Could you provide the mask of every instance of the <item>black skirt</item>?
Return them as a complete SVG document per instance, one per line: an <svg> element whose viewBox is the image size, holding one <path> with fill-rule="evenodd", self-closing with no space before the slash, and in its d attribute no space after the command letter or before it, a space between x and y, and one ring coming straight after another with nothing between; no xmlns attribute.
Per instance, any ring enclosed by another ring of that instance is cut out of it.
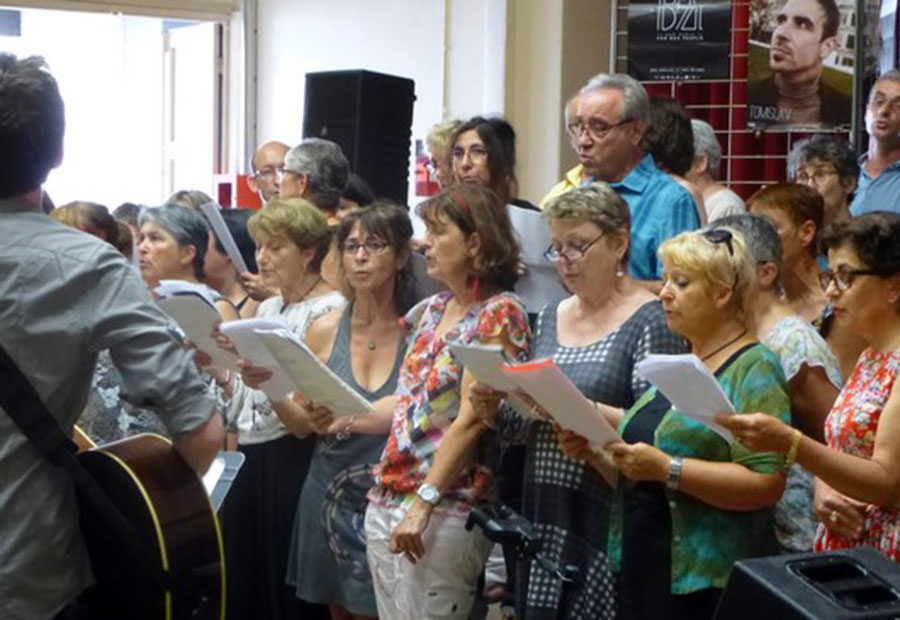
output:
<svg viewBox="0 0 900 620"><path fill-rule="evenodd" d="M225 546L227 585L227 619L232 620L263 618L275 620L328 619L327 607L306 603L296 598L293 589L285 582L292 529L297 503L307 474L315 442L315 435L302 439L289 435L265 443L244 445L239 448L245 455L246 459L223 505L220 516Z"/></svg>

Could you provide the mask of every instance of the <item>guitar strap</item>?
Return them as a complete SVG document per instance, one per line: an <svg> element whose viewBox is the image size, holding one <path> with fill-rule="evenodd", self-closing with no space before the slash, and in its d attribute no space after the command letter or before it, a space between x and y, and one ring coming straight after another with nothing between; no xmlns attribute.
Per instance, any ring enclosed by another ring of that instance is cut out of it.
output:
<svg viewBox="0 0 900 620"><path fill-rule="evenodd" d="M72 479L84 499L92 505L110 529L112 536L126 546L145 576L157 587L171 590L180 589L175 578L161 567L126 519L107 494L76 457L77 446L62 430L58 422L48 410L31 384L1 345L0 347L0 405L40 454L53 464L65 470Z"/></svg>

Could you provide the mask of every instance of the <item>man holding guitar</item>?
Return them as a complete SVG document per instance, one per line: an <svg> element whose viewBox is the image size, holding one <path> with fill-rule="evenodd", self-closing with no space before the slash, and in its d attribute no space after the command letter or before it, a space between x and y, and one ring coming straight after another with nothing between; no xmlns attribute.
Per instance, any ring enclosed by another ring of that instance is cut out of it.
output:
<svg viewBox="0 0 900 620"><path fill-rule="evenodd" d="M197 473L205 472L223 441L223 425L214 402L188 354L169 332L165 317L153 303L138 274L115 249L98 239L55 222L41 212L42 186L52 168L61 162L64 126L63 103L56 83L39 58L19 59L0 52L0 345L15 363L68 437L86 401L98 351L109 349L133 403L156 410L174 439L174 448ZM0 405L0 617L5 620L80 619L74 601L93 580L80 531L74 486L66 473L43 458Z"/></svg>

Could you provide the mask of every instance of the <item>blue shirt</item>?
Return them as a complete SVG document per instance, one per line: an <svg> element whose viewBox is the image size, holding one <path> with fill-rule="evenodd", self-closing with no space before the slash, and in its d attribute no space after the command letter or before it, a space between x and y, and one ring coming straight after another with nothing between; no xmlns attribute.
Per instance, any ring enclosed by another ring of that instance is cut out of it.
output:
<svg viewBox="0 0 900 620"><path fill-rule="evenodd" d="M663 266L657 255L657 251L662 242L682 232L697 229L700 224L697 208L689 192L656 167L652 155L647 154L621 182L609 184L628 204L631 216L631 244L629 252L629 271L633 278L648 280L658 280L662 278Z"/></svg>
<svg viewBox="0 0 900 620"><path fill-rule="evenodd" d="M859 159L859 171L858 186L853 201L850 206L850 212L852 216L857 216L874 211L888 211L900 214L900 160L886 167L874 180L865 169L866 155Z"/></svg>

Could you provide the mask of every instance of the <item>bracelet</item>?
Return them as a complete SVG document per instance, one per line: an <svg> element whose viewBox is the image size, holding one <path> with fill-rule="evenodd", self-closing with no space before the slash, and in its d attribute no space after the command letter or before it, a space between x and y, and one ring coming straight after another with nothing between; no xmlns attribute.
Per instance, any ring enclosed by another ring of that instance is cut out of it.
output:
<svg viewBox="0 0 900 620"><path fill-rule="evenodd" d="M789 450L786 455L784 469L786 470L791 468L795 464L800 442L802 438L802 432L798 429L794 429L791 444Z"/></svg>
<svg viewBox="0 0 900 620"><path fill-rule="evenodd" d="M351 434L351 430L354 423L356 419L356 414L350 415L344 428L336 434L336 439L339 441L343 441L349 438Z"/></svg>
<svg viewBox="0 0 900 620"><path fill-rule="evenodd" d="M673 491L678 490L680 483L680 478L683 466L683 462L681 458L675 457L671 457L670 460L668 473L666 483L666 489Z"/></svg>

